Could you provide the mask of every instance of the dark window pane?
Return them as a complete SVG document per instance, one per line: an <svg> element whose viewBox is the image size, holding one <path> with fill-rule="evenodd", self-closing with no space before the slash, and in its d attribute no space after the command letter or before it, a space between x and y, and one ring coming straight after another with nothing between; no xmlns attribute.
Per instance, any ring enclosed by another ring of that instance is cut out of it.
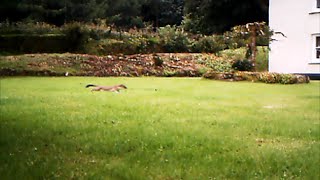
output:
<svg viewBox="0 0 320 180"><path fill-rule="evenodd" d="M317 8L320 8L320 0L317 0Z"/></svg>
<svg viewBox="0 0 320 180"><path fill-rule="evenodd" d="M320 47L320 36L319 36L317 37L316 38L316 47Z"/></svg>
<svg viewBox="0 0 320 180"><path fill-rule="evenodd" d="M320 48L316 50L316 58L319 59L320 59Z"/></svg>

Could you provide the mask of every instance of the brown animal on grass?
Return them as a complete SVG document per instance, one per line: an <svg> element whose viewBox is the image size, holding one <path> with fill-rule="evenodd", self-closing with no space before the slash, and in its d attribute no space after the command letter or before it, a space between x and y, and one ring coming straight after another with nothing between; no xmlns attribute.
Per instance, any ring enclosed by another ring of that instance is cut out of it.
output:
<svg viewBox="0 0 320 180"><path fill-rule="evenodd" d="M117 92L121 92L119 91L123 89L127 89L127 87L126 86L122 84L111 86L103 86L91 84L86 85L86 88L91 87L95 87L90 90L93 91L104 91Z"/></svg>

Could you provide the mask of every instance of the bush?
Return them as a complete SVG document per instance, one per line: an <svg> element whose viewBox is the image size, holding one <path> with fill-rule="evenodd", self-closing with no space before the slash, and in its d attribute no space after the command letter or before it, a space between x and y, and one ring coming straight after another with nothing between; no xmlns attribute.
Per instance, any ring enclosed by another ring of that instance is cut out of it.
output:
<svg viewBox="0 0 320 180"><path fill-rule="evenodd" d="M274 83L287 84L291 84L298 83L298 77L297 75L289 74L270 73L261 73L259 77L259 81L267 83ZM307 81L306 83L308 83Z"/></svg>
<svg viewBox="0 0 320 180"><path fill-rule="evenodd" d="M269 51L268 47L265 47L261 46L263 47L258 47L258 49L256 61L256 70L261 72L266 71L268 71L268 64Z"/></svg>
<svg viewBox="0 0 320 180"><path fill-rule="evenodd" d="M11 53L60 53L64 52L68 49L67 45L67 41L65 35L61 34L53 34L41 35L19 34L17 35L0 35L0 47L1 51L5 51Z"/></svg>
<svg viewBox="0 0 320 180"><path fill-rule="evenodd" d="M56 26L41 22L28 22L26 21L22 22L10 23L9 21L5 21L0 23L0 34L4 35L11 34L21 34L36 35L55 34L61 34L61 32L60 28L56 27Z"/></svg>
<svg viewBox="0 0 320 180"><path fill-rule="evenodd" d="M225 32L223 36L224 38L224 40L226 47L230 49L234 49L242 47L246 47L247 41L248 43L248 38L244 36L233 31L228 31L226 32Z"/></svg>
<svg viewBox="0 0 320 180"><path fill-rule="evenodd" d="M184 30L178 27L168 25L164 27L160 27L158 30L159 36L161 40L160 44L161 43L163 47L165 52L172 52L170 53L179 52L188 52L190 51L191 41L188 37L188 34L183 31Z"/></svg>
<svg viewBox="0 0 320 180"><path fill-rule="evenodd" d="M232 67L234 70L243 71L251 71L253 69L253 65L251 61L247 60L237 60L233 62Z"/></svg>
<svg viewBox="0 0 320 180"><path fill-rule="evenodd" d="M163 64L163 60L160 56L154 55L153 57L153 61L155 66L162 66Z"/></svg>
<svg viewBox="0 0 320 180"><path fill-rule="evenodd" d="M198 39L200 40L195 41L193 45L192 50L193 52L210 53L216 53L226 48L226 46L224 42L223 41L223 37L221 36L204 36L200 38Z"/></svg>
<svg viewBox="0 0 320 180"><path fill-rule="evenodd" d="M267 83L274 83L279 82L279 74L277 73L261 73L259 76L259 81L261 81Z"/></svg>
<svg viewBox="0 0 320 180"><path fill-rule="evenodd" d="M259 81L259 79L260 73L256 72L250 72L242 71L238 71L234 73L234 77L235 81L248 81L255 82Z"/></svg>
<svg viewBox="0 0 320 180"><path fill-rule="evenodd" d="M87 44L90 36L90 31L86 27L79 23L70 23L72 24L67 24L63 26L63 31L66 36L66 37L68 44L68 50L72 52L85 52L86 42Z"/></svg>
<svg viewBox="0 0 320 180"><path fill-rule="evenodd" d="M163 76L168 77L172 77L177 76L178 72L174 70L168 69L164 69L163 72Z"/></svg>
<svg viewBox="0 0 320 180"><path fill-rule="evenodd" d="M205 78L219 80L240 81L262 82L267 83L289 84L304 83L309 83L310 81L309 77L304 75L286 74L274 73L262 72L264 73L258 72L248 72L240 71L233 73L225 72L221 72L209 71L202 76Z"/></svg>
<svg viewBox="0 0 320 180"><path fill-rule="evenodd" d="M207 64L213 71L218 72L231 72L232 70L232 66L230 62L225 60L216 60L212 61Z"/></svg>
<svg viewBox="0 0 320 180"><path fill-rule="evenodd" d="M203 75L204 78L218 80L233 80L234 76L234 74L233 73L225 72L218 72L211 70L212 71L208 71L204 74Z"/></svg>

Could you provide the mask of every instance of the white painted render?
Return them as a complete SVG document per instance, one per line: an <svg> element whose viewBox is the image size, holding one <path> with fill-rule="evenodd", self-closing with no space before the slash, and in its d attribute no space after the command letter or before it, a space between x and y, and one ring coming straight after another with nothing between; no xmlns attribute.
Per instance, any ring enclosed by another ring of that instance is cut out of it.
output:
<svg viewBox="0 0 320 180"><path fill-rule="evenodd" d="M314 64L313 54L314 56L314 40L312 35L320 34L320 9L316 7L316 0L269 0L269 22L270 28L276 32L282 32L286 37L276 33L272 38L277 40L270 43L269 62L269 72L288 73L311 73L320 74L320 62Z"/></svg>

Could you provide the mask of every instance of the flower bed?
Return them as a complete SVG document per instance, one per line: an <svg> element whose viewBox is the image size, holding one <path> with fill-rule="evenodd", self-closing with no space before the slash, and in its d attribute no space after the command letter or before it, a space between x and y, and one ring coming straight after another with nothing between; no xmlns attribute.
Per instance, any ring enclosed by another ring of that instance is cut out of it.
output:
<svg viewBox="0 0 320 180"><path fill-rule="evenodd" d="M236 72L226 72L228 73L222 72L224 73L212 71L209 71L203 75L204 78L217 80L236 81L242 81L261 82L268 83L273 84L271 83L288 84L305 83L309 83L310 81L309 77L304 75L292 74L273 73L265 72L240 72L242 71Z"/></svg>

